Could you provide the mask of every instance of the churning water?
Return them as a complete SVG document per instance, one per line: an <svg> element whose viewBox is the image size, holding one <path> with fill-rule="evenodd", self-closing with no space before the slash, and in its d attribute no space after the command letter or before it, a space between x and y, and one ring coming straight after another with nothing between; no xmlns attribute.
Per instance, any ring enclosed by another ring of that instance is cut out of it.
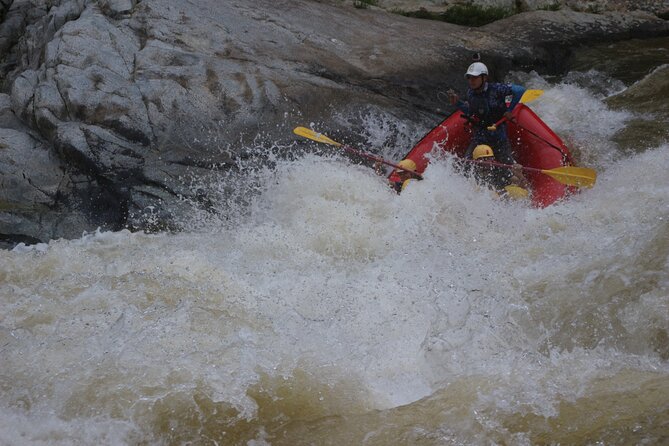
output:
<svg viewBox="0 0 669 446"><path fill-rule="evenodd" d="M248 187L246 210L219 220L198 218L197 230L176 234L96 233L0 253L0 445L138 444L331 445L555 444L659 444L669 442L669 140L665 134L656 145L619 140L633 120L666 126L666 107L635 110L633 105L664 80L667 72L658 68L630 87L598 71L574 73L553 85L535 75L520 74L530 88L546 88L546 94L530 106L571 145L582 164L598 170L597 186L550 207L536 210L521 203L503 203L455 173L448 159L435 159L425 177L397 196L371 170L340 159L308 155L256 174ZM370 142L382 142L399 123L368 127ZM385 147L385 156L396 160L407 147ZM420 132L398 136L416 142ZM610 85L605 92L590 85Z"/></svg>

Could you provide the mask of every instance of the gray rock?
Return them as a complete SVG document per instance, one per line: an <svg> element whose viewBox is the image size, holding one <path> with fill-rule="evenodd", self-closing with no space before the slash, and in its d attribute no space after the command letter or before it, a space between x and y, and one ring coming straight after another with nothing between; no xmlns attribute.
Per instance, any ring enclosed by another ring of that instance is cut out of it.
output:
<svg viewBox="0 0 669 446"><path fill-rule="evenodd" d="M130 13L136 5L138 1L136 0L101 0L99 3L101 10L107 15L114 18L117 18Z"/></svg>
<svg viewBox="0 0 669 446"><path fill-rule="evenodd" d="M33 138L26 132L3 128L0 131L0 235L0 242L9 240L34 242L53 235L53 226L60 218L55 207L60 186L65 176L59 161L49 149ZM70 236L77 235L69 232Z"/></svg>

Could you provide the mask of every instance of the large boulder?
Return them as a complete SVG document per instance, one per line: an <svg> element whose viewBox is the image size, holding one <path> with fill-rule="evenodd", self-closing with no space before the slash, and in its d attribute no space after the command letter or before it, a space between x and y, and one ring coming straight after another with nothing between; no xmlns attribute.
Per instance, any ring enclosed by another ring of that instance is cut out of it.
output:
<svg viewBox="0 0 669 446"><path fill-rule="evenodd" d="M0 177L2 184L0 191L0 246L10 246L18 242L32 243L57 237L77 237L94 222L103 227L119 226L120 222L114 220L119 210L108 208L106 212L98 215L90 211L91 203L97 203L95 209L104 209L106 191L92 180L72 171L51 147L45 144L40 136L30 129L23 126L9 110L10 98L6 95L0 93ZM87 196L77 195L76 190L86 191ZM74 187L76 182L84 182L85 186Z"/></svg>
<svg viewBox="0 0 669 446"><path fill-rule="evenodd" d="M0 102L1 143L8 148L0 150L0 172L4 186L0 216L0 238L16 241L78 236L83 230L129 228L140 229L178 228L179 216L189 209L185 203L206 199L198 188L189 187L193 178L199 179L234 166L244 147L261 133L270 141L292 141L291 128L299 124L322 121L324 130L335 131L349 128L361 110L379 110L415 124L433 122L450 110L434 92L463 86L462 74L474 50L481 52L499 77L512 68L559 70L558 58L572 45L595 40L668 34L669 24L651 15L610 14L596 15L567 11L526 13L477 29L322 2L299 0L280 2L272 0L225 2L217 0L106 0L16 1L3 11L6 19L0 26L1 69L6 94Z"/></svg>

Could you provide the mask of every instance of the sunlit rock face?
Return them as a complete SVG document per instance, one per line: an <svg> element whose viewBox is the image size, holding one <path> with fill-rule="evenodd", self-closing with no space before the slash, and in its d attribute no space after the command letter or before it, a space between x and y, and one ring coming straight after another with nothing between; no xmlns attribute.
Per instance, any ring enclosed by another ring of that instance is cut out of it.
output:
<svg viewBox="0 0 669 446"><path fill-rule="evenodd" d="M0 239L9 244L75 236L94 228L177 229L176 219L191 209L185 202L206 202L207 196L191 183L232 167L259 138L272 144L293 143L292 127L317 121L324 130L355 132L356 115L365 110L381 110L409 123L430 122L452 111L437 92L463 87L462 75L474 51L481 52L497 79L510 69L558 70L565 48L583 41L667 34L668 24L652 15L616 13L597 15L567 11L540 11L518 15L474 30L442 22L413 19L381 11L359 9L343 3L251 1L225 2L206 0L185 3L179 0L33 1L1 2L0 46L3 93L0 97L0 170L3 186L0 198Z"/></svg>

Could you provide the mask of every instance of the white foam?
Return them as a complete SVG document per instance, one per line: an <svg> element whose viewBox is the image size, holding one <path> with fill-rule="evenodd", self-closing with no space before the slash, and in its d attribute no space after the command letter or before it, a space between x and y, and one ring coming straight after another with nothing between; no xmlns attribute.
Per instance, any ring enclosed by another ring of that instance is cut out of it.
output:
<svg viewBox="0 0 669 446"><path fill-rule="evenodd" d="M308 156L292 161L277 161L276 169L259 171L248 186L250 204L244 216L205 220L196 233L145 235L126 231L89 233L80 239L0 252L1 340L3 351L0 374L11 378L15 385L1 394L2 410L10 421L0 431L10 441L24 435L24 427L46 411L57 415L27 440L35 444L63 429L76 442L120 443L141 426L105 421L116 406L131 417L170 392L203 390L238 409L242 417L253 417L258 406L246 391L264 375L281 376L301 368L327 382L343 379L360 384L371 407L384 408L409 403L463 378L479 377L493 383L493 392L482 393L477 404L509 411L531 410L546 417L555 414L557 400L579 398L592 380L625 368L669 374L667 363L659 358L651 342L657 330L669 330L666 319L655 317L666 302L667 252L666 243L669 147L664 146L600 167L597 186L551 207L536 210L521 202L505 203L455 172L448 159L435 158L422 182L413 182L399 197L369 169L349 164L345 159ZM612 131L579 124L566 115L567 97L579 92L582 107L591 104L592 122L624 120L572 86L561 86L546 92L547 102L537 109L552 125L606 140ZM74 409L99 411L100 425L88 423L92 414L63 420L65 411ZM22 399L41 402L25 409L15 408ZM649 262L645 255L649 251L665 258Z"/></svg>

